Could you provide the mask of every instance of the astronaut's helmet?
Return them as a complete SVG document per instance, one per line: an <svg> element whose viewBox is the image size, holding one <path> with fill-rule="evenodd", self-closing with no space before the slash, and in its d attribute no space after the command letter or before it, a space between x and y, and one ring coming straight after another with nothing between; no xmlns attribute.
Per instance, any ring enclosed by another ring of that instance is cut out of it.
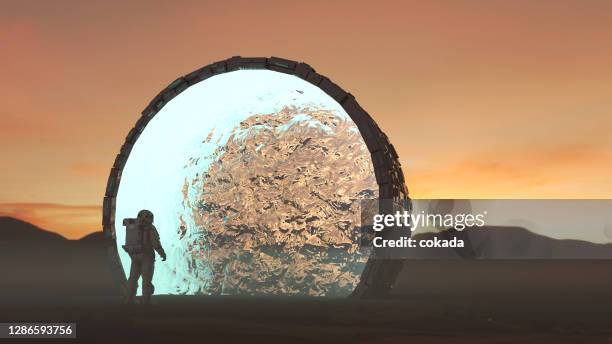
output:
<svg viewBox="0 0 612 344"><path fill-rule="evenodd" d="M152 212L148 210L144 210L144 209L140 211L139 210L137 217L139 225L140 224L153 224L154 218L154 216Z"/></svg>

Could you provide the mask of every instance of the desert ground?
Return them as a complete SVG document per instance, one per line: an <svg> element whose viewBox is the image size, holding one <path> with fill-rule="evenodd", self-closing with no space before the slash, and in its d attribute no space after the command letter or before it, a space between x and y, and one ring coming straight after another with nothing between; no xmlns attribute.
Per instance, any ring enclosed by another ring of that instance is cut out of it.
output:
<svg viewBox="0 0 612 344"><path fill-rule="evenodd" d="M69 240L16 219L0 217L0 322L73 322L77 324L77 341L104 343L167 343L190 342L213 343L500 343L612 343L612 259L526 260L411 260L406 262L391 294L370 299L336 298L201 296L154 296L154 306L124 305L120 291L111 274L102 233L95 233L80 240ZM75 342L75 339L15 339L16 343L49 342Z"/></svg>
<svg viewBox="0 0 612 344"><path fill-rule="evenodd" d="M363 300L347 299L264 298L159 296L152 307L123 305L120 298L73 298L3 303L0 322L45 322L77 322L77 340L84 342L113 343L123 342L146 343L202 342L213 343L464 343L612 343L612 301L588 296L566 299L562 297L492 297L486 298L454 297L450 295L431 295L392 299ZM61 342L61 340L45 339L51 342ZM26 343L26 338L14 341Z"/></svg>

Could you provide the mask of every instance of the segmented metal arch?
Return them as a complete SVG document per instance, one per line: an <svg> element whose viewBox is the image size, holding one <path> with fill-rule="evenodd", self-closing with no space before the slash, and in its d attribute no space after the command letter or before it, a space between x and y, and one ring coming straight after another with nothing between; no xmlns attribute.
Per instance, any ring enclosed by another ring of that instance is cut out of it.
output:
<svg viewBox="0 0 612 344"><path fill-rule="evenodd" d="M340 104L356 124L370 153L378 186L380 199L391 199L399 203L410 202L397 152L387 137L368 113L359 105L354 96L344 90L328 78L318 73L308 64L276 57L264 58L245 58L237 56L225 60L213 63L181 77L177 79L158 94L142 112L142 115L128 134L115 160L109 175L103 204L102 223L105 236L111 238L108 251L114 276L123 284L126 278L117 251L115 229L115 211L117 191L121 180L121 174L133 146L148 123L166 104L179 94L191 86L216 75L243 69L264 69L296 76L318 87ZM391 288L402 266L401 260L385 259L377 258L374 253L369 259L360 281L352 295L363 297L387 294Z"/></svg>

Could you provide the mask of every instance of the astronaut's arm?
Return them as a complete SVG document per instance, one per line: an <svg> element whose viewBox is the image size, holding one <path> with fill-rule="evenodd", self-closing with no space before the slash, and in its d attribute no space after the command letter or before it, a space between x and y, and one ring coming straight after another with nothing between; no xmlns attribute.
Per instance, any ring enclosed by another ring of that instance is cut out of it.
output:
<svg viewBox="0 0 612 344"><path fill-rule="evenodd" d="M166 254L161 244L160 238L156 228L153 228L152 233L153 231L152 240L153 247L162 259L162 261L166 261Z"/></svg>

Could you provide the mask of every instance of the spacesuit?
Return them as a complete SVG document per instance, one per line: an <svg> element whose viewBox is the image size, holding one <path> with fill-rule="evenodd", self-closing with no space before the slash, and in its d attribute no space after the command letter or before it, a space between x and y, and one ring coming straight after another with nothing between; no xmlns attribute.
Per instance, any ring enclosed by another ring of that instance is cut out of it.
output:
<svg viewBox="0 0 612 344"><path fill-rule="evenodd" d="M149 304L152 295L154 291L152 280L154 272L155 250L160 256L163 262L166 260L166 254L161 244L158 232L153 224L153 213L147 210L141 210L138 215L136 220L128 223L128 230L133 232L126 234L126 245L123 246L124 250L130 255L131 263L130 274L127 283L127 303L133 303L138 284L138 279L142 276L142 304ZM126 219L123 224L126 225L126 220L135 220L133 219Z"/></svg>

